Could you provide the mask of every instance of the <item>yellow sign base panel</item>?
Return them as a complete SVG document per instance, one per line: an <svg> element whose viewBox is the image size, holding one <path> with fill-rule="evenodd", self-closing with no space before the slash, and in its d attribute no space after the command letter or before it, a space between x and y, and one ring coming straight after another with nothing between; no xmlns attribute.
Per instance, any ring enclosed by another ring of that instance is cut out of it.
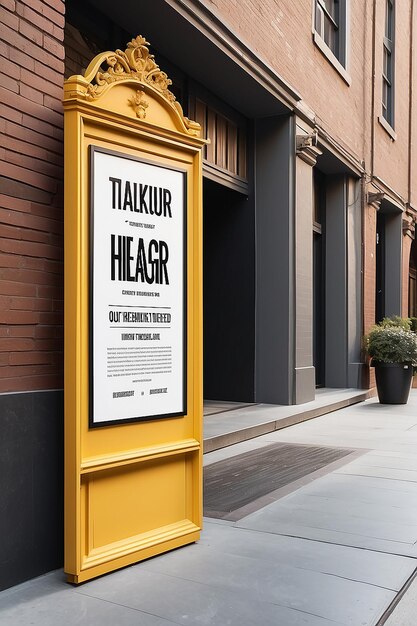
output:
<svg viewBox="0 0 417 626"><path fill-rule="evenodd" d="M74 584L79 584L96 577L104 575L112 571L128 566L169 551L195 542L200 539L200 529L188 533L183 536L176 536L171 539L163 541L112 560L98 565L85 566L82 570L79 575L67 574L67 582Z"/></svg>

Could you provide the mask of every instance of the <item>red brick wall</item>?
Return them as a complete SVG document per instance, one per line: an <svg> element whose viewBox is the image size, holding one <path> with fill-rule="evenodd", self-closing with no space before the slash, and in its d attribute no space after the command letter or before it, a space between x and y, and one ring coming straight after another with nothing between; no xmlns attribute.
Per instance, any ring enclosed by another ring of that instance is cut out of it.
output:
<svg viewBox="0 0 417 626"><path fill-rule="evenodd" d="M414 95L411 102L411 119L410 164L410 202L413 209L417 209L417 103L415 95L415 91L417 83L417 45L412 45L412 92ZM413 5L414 10L413 19L413 42L417 36L417 6L415 2Z"/></svg>
<svg viewBox="0 0 417 626"><path fill-rule="evenodd" d="M372 45L373 1L351 0L350 4L348 69L352 84L348 86L314 43L312 36L312 0L283 1L269 0L207 0L208 7L298 91L307 105L315 112L319 126L325 130L359 160L363 160L368 173L371 173L371 135L373 126L375 151L373 172L390 186L407 202L408 196L408 144L409 122L408 116L409 100L410 0L396 3L395 74L395 131L398 138L394 142L378 121L381 114L383 50L382 46L385 24L385 2L376 2L375 73L375 109L372 114ZM417 13L415 9L414 22L414 38L417 31ZM415 132L417 132L417 114L415 114ZM417 166L412 163L413 171L417 173Z"/></svg>
<svg viewBox="0 0 417 626"><path fill-rule="evenodd" d="M299 91L303 100L316 114L319 125L328 132L360 160L364 158L365 144L364 126L368 123L364 115L365 107L370 105L372 84L372 56L371 52L372 28L371 2L352 0L350 4L350 38L348 68L352 85L347 84L312 40L312 0L281 1L271 0L208 0L205 4L265 61L293 87Z"/></svg>
<svg viewBox="0 0 417 626"><path fill-rule="evenodd" d="M64 2L60 0L0 0L0 75L0 130L2 137L0 152L0 392L57 388L62 387L63 355L63 121L61 100L64 69L63 29L64 25Z"/></svg>
<svg viewBox="0 0 417 626"><path fill-rule="evenodd" d="M95 43L86 39L77 29L67 22L65 26L64 44L65 48L65 78L78 74L84 74L86 69L93 58L102 51Z"/></svg>
<svg viewBox="0 0 417 626"><path fill-rule="evenodd" d="M375 107L373 119L374 123L374 174L380 178L400 196L404 202L408 201L409 194L408 183L409 133L410 43L410 2L395 2L396 31L395 44L395 73L394 77L395 91L395 100L394 129L397 137L394 141L377 119L382 117L382 82L383 60L383 42L385 23L385 3L377 3L375 38Z"/></svg>

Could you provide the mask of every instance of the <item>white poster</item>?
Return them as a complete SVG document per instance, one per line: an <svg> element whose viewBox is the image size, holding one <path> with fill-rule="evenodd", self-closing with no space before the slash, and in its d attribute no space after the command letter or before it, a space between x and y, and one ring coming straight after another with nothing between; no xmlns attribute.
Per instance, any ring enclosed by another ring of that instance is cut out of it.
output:
<svg viewBox="0 0 417 626"><path fill-rule="evenodd" d="M186 280L185 233L186 221L185 173L91 146L91 261L90 390L90 426L186 414L186 313L185 298Z"/></svg>

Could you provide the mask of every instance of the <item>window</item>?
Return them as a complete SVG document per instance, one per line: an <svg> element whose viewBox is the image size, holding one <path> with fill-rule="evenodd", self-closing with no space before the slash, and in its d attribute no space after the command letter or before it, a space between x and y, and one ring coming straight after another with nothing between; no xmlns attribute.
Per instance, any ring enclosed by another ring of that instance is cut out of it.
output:
<svg viewBox="0 0 417 626"><path fill-rule="evenodd" d="M319 34L335 56L339 59L339 24L340 20L339 15L339 9L340 9L338 0L316 0L316 6L315 27L318 34Z"/></svg>
<svg viewBox="0 0 417 626"><path fill-rule="evenodd" d="M210 143L203 149L203 175L243 193L248 193L247 164L246 120L239 114L226 105L209 97L205 98L202 92L197 88L201 93L202 97L190 95L190 115L202 126L202 136L210 138Z"/></svg>
<svg viewBox="0 0 417 626"><path fill-rule="evenodd" d="M383 41L383 62L382 85L382 113L383 117L393 129L394 125L394 0L385 0L385 33Z"/></svg>
<svg viewBox="0 0 417 626"><path fill-rule="evenodd" d="M348 6L349 0L314 0L313 31L313 40L327 58L348 84L350 84L350 77L346 70L347 66L348 10Z"/></svg>

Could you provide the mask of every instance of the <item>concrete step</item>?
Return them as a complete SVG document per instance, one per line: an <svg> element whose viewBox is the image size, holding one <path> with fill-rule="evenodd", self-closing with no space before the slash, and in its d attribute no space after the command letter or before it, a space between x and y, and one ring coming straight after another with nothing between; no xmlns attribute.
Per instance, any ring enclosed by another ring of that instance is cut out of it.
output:
<svg viewBox="0 0 417 626"><path fill-rule="evenodd" d="M207 453L269 433L343 408L364 401L375 394L375 390L347 389L335 389L323 388L317 390L315 400L304 404L288 406L264 404L243 405L236 402L236 408L233 408L233 403L211 402L209 406L225 404L225 410L214 413L210 412L204 416L204 452Z"/></svg>

